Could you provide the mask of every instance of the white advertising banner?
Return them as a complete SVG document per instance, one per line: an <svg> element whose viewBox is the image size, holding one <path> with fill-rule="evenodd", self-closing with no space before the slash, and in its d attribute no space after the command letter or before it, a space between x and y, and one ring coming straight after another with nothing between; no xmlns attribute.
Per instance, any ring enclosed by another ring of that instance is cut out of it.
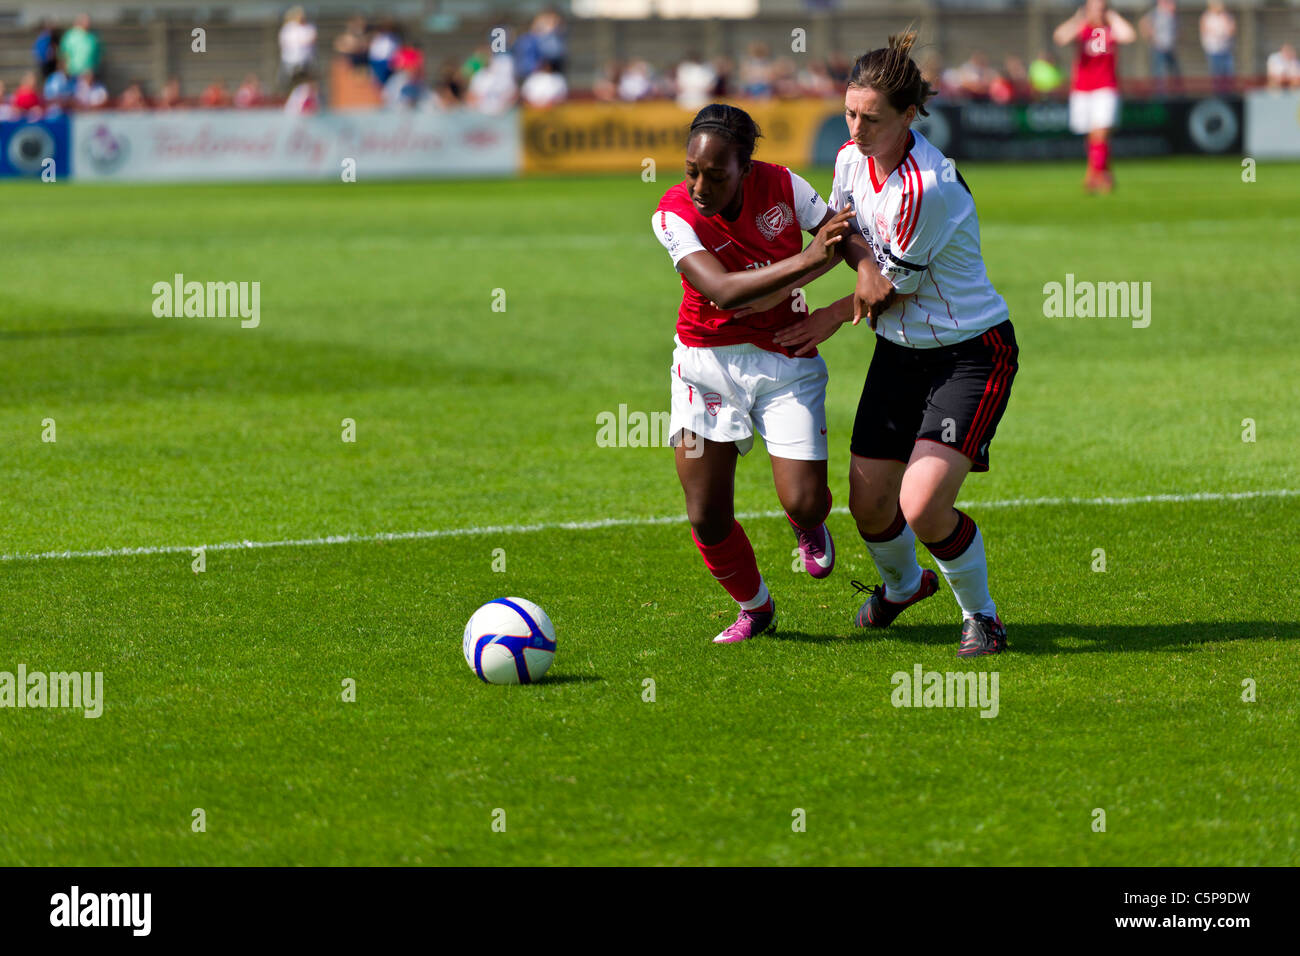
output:
<svg viewBox="0 0 1300 956"><path fill-rule="evenodd" d="M1245 132L1244 151L1246 156L1257 159L1284 158L1300 158L1300 91L1277 91L1261 90L1248 93L1245 98Z"/></svg>
<svg viewBox="0 0 1300 956"><path fill-rule="evenodd" d="M403 111L351 112L299 117L272 110L186 110L146 113L109 111L77 114L72 117L72 175L79 180L134 181L321 180L355 176L356 180L411 177L503 176L518 174L521 164L519 121L515 112L498 115L461 111L443 113Z"/></svg>

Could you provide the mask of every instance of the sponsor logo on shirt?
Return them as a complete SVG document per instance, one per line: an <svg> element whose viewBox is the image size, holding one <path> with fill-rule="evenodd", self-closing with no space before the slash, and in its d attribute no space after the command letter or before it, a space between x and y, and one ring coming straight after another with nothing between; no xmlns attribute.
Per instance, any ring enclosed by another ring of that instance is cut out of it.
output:
<svg viewBox="0 0 1300 956"><path fill-rule="evenodd" d="M874 217L874 223L877 236L879 236L882 242L887 242L889 235L889 224L887 219L881 212L877 211Z"/></svg>

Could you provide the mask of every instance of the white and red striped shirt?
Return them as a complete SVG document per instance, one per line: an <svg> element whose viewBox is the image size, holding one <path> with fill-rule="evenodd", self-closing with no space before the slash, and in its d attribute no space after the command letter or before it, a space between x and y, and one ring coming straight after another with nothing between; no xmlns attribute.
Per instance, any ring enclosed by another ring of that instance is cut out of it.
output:
<svg viewBox="0 0 1300 956"><path fill-rule="evenodd" d="M913 295L896 303L879 318L876 333L900 345L921 348L949 346L975 337L1009 318L1008 306L989 281L981 253L978 221L972 195L954 164L918 133L912 132L910 146L900 165L882 180L872 158L863 155L850 140L837 155L830 205L836 211L852 201L856 215L856 227L871 243L882 272L900 293Z"/></svg>

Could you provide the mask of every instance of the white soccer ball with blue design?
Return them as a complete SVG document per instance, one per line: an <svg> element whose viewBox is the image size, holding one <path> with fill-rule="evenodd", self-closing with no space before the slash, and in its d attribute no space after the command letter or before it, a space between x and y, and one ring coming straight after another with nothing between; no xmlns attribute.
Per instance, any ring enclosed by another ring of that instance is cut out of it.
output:
<svg viewBox="0 0 1300 956"><path fill-rule="evenodd" d="M483 681L494 684L526 684L539 680L551 666L556 648L554 625L544 611L534 603L522 598L510 597L497 599L480 607L470 619L464 630L463 652L469 666Z"/></svg>

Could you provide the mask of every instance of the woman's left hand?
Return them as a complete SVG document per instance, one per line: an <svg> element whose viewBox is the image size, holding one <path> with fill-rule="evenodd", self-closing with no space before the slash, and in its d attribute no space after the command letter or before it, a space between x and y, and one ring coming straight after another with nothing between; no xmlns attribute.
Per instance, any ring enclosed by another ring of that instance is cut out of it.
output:
<svg viewBox="0 0 1300 956"><path fill-rule="evenodd" d="M779 330L774 337L774 341L783 348L796 349L795 356L802 356L814 350L817 345L832 336L846 320L837 315L838 310L831 307L825 307L813 311L805 319Z"/></svg>

